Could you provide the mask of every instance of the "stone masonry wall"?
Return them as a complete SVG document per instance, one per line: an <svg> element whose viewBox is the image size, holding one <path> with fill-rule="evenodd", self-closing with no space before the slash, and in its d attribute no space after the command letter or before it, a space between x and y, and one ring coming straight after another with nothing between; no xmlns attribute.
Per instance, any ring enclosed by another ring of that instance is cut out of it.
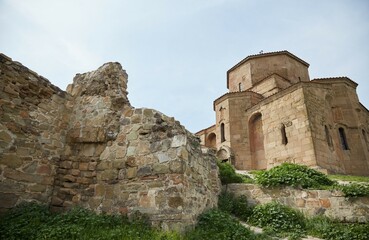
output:
<svg viewBox="0 0 369 240"><path fill-rule="evenodd" d="M269 169L283 162L299 163L309 166L316 166L316 160L307 113L304 99L303 90L301 83L295 85L288 89L282 94L279 93L270 97L264 101L254 106L246 111L246 119L249 119L256 114L261 113L262 117L262 122L264 137L264 141L265 157L267 161L267 168ZM282 125L284 125L287 139L288 140L287 144L283 144L281 130Z"/></svg>
<svg viewBox="0 0 369 240"><path fill-rule="evenodd" d="M56 164L59 160L62 150L65 145L66 111L64 103L68 97L66 93L54 86L46 79L4 55L0 53L0 212L13 207L23 201L33 199L43 203L48 203L52 193Z"/></svg>
<svg viewBox="0 0 369 240"><path fill-rule="evenodd" d="M167 229L176 229L181 230L195 223L197 217L203 210L216 206L220 183L214 154L201 152L199 139L189 132L174 119L152 109L136 109L131 106L127 97L127 75L119 63L107 63L95 71L77 75L66 93L53 86L45 79L5 56L1 55L1 91L0 108L1 112L0 135L0 205L3 210L13 207L23 201L37 201L50 204L52 210L61 211L77 205L99 212L129 214L139 211L148 214L152 224Z"/></svg>
<svg viewBox="0 0 369 240"><path fill-rule="evenodd" d="M289 188L266 189L253 184L229 184L227 190L235 194L236 196L245 195L251 205L262 204L270 202L275 200L283 204L299 210L308 216L312 216L322 214L326 216L346 222L369 222L369 197L345 198L343 193L340 191L318 190L300 190Z"/></svg>
<svg viewBox="0 0 369 240"><path fill-rule="evenodd" d="M330 84L316 83L314 81L304 88L304 92L311 128L317 159L317 164L332 173L344 173L354 175L369 175L369 152L366 146L365 140L363 137L362 130L367 128L365 118L359 118L360 106L356 92L356 85L348 80L337 78L335 81L331 79ZM339 128L343 128L347 139L348 149L343 149L339 133ZM331 139L328 142L327 138Z"/></svg>

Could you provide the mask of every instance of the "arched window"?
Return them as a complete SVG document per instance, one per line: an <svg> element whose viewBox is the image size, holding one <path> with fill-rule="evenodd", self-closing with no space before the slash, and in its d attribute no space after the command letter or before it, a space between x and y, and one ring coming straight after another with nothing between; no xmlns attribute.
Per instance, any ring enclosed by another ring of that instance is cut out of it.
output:
<svg viewBox="0 0 369 240"><path fill-rule="evenodd" d="M221 142L222 142L226 141L225 136L224 122L223 124L222 122L220 126L221 134Z"/></svg>
<svg viewBox="0 0 369 240"><path fill-rule="evenodd" d="M281 128L282 143L282 144L287 145L288 141L287 135L286 134L285 125L283 124L282 123Z"/></svg>
<svg viewBox="0 0 369 240"><path fill-rule="evenodd" d="M216 134L214 133L210 133L207 138L207 140L205 146L208 147L212 148L216 148Z"/></svg>
<svg viewBox="0 0 369 240"><path fill-rule="evenodd" d="M333 146L333 144L331 136L329 132L329 130L327 126L326 125L324 126L325 130L326 140L329 147L332 148Z"/></svg>
<svg viewBox="0 0 369 240"><path fill-rule="evenodd" d="M348 144L347 141L345 132L343 128L341 126L339 129L339 135L341 143L342 149L345 150L349 150Z"/></svg>

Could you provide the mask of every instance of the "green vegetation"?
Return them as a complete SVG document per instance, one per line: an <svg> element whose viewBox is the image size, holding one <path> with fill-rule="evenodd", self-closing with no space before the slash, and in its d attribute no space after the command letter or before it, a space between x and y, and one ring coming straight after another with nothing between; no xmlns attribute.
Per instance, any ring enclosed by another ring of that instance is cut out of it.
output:
<svg viewBox="0 0 369 240"><path fill-rule="evenodd" d="M253 171L253 174L255 174L256 182L261 185L265 187L271 187L288 186L305 188L326 189L335 189L343 191L346 197L352 197L369 196L369 185L363 182L369 179L368 177L347 176L346 180L351 179L360 180L361 183L353 183L342 185L336 184L338 183L331 179L345 179L345 177L340 175L334 175L328 176L324 174L313 169L311 169L306 166L288 163L284 163L267 171Z"/></svg>
<svg viewBox="0 0 369 240"><path fill-rule="evenodd" d="M335 186L339 189L345 194L346 197L354 197L369 196L369 185L365 184L355 183L349 183L351 184Z"/></svg>
<svg viewBox="0 0 369 240"><path fill-rule="evenodd" d="M283 235L292 236L299 236L303 235L305 227L304 215L300 212L291 208L276 202L272 202L265 204L261 205L257 205L253 210L252 214L249 221L252 224L260 227L267 228L269 232L274 233L278 233Z"/></svg>
<svg viewBox="0 0 369 240"><path fill-rule="evenodd" d="M244 227L234 218L230 215L226 213L219 210L214 209L204 213L200 215L198 223L194 231L190 232L186 234L186 239L193 240L198 240L217 239L221 240L232 239L239 240L256 239L255 235L248 229Z"/></svg>
<svg viewBox="0 0 369 240"><path fill-rule="evenodd" d="M231 164L227 163L223 163L218 161L217 164L219 168L220 179L222 184L225 185L232 183L250 183L254 181L246 175L237 174L235 171L235 170Z"/></svg>
<svg viewBox="0 0 369 240"><path fill-rule="evenodd" d="M328 179L329 178L332 180L337 180L353 182L364 182L369 183L369 177L361 176L344 175L328 175Z"/></svg>
<svg viewBox="0 0 369 240"><path fill-rule="evenodd" d="M84 239L145 239L149 240L156 239L171 239L175 240L180 238L179 234L162 232L150 228L144 218L140 217L130 221L125 217L120 216L98 215L90 211L79 208L76 208L68 212L61 214L56 214L50 213L46 207L32 203L19 206L7 212L7 214L0 219L0 233L1 239Z"/></svg>
<svg viewBox="0 0 369 240"><path fill-rule="evenodd" d="M353 239L358 240L369 240L369 223L363 224L352 224L342 223L336 222L326 217L322 216L318 216L306 220L307 229L307 233L310 235L321 238L329 240L349 240Z"/></svg>
<svg viewBox="0 0 369 240"><path fill-rule="evenodd" d="M310 188L317 188L321 186L332 186L335 182L326 177L326 175L313 169L300 165L288 163L284 163L267 171L262 172L256 175L256 182L261 185L265 187L291 186L295 187Z"/></svg>
<svg viewBox="0 0 369 240"><path fill-rule="evenodd" d="M240 220L247 221L252 213L252 209L248 204L246 196L242 195L238 197L237 197L233 194L229 192L222 192L219 197L218 202L218 209L222 211L233 215L240 219Z"/></svg>

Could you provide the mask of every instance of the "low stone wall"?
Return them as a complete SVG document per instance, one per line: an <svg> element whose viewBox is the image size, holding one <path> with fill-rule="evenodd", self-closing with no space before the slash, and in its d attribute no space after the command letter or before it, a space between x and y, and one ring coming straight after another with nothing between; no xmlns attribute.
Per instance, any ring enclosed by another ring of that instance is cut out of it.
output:
<svg viewBox="0 0 369 240"><path fill-rule="evenodd" d="M252 184L229 184L227 190L233 193L237 196L241 195L245 195L251 205L261 204L270 202L274 200L291 207L300 210L308 216L312 216L322 214L335 219L346 222L369 222L369 197L347 198L344 195L341 191L319 190L301 190L290 188L281 188L271 189L261 188L260 186Z"/></svg>

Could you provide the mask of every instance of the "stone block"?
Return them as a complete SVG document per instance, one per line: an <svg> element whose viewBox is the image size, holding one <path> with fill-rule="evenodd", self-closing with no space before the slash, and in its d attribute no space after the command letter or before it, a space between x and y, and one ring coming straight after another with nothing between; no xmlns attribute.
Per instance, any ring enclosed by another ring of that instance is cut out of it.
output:
<svg viewBox="0 0 369 240"><path fill-rule="evenodd" d="M46 175L51 175L52 171L52 170L50 165L47 165L43 164L45 165L40 165L37 170L38 175L39 174Z"/></svg>
<svg viewBox="0 0 369 240"><path fill-rule="evenodd" d="M176 135L176 137L175 135L171 144L171 147L176 147L185 146L187 142L187 137L184 135Z"/></svg>
<svg viewBox="0 0 369 240"><path fill-rule="evenodd" d="M89 163L84 163L86 162L82 163L79 163L79 170L82 171L87 171L89 168Z"/></svg>
<svg viewBox="0 0 369 240"><path fill-rule="evenodd" d="M169 166L166 164L154 163L156 164L153 164L152 170L153 174L162 174L169 173Z"/></svg>
<svg viewBox="0 0 369 240"><path fill-rule="evenodd" d="M129 179L135 178L137 175L137 167L128 167L126 170L126 177Z"/></svg>
<svg viewBox="0 0 369 240"><path fill-rule="evenodd" d="M3 154L1 158L0 159L0 164L2 164L9 167L14 169L20 167L23 163L23 162L20 157L15 154Z"/></svg>
<svg viewBox="0 0 369 240"><path fill-rule="evenodd" d="M330 208L331 207L331 203L329 199L328 198L324 198L319 200L322 207L325 208Z"/></svg>
<svg viewBox="0 0 369 240"><path fill-rule="evenodd" d="M156 154L155 154L158 159L159 163L162 163L170 161L171 159L167 152L160 152Z"/></svg>
<svg viewBox="0 0 369 240"><path fill-rule="evenodd" d="M145 166L138 168L137 176L139 177L151 175L152 174L152 170L151 166Z"/></svg>
<svg viewBox="0 0 369 240"><path fill-rule="evenodd" d="M80 174L80 170L76 169L71 169L70 172L70 174L74 176L78 176Z"/></svg>
<svg viewBox="0 0 369 240"><path fill-rule="evenodd" d="M97 179L100 180L106 181L109 180L114 180L118 178L118 170L114 169L108 169L101 172L102 173L97 174Z"/></svg>

